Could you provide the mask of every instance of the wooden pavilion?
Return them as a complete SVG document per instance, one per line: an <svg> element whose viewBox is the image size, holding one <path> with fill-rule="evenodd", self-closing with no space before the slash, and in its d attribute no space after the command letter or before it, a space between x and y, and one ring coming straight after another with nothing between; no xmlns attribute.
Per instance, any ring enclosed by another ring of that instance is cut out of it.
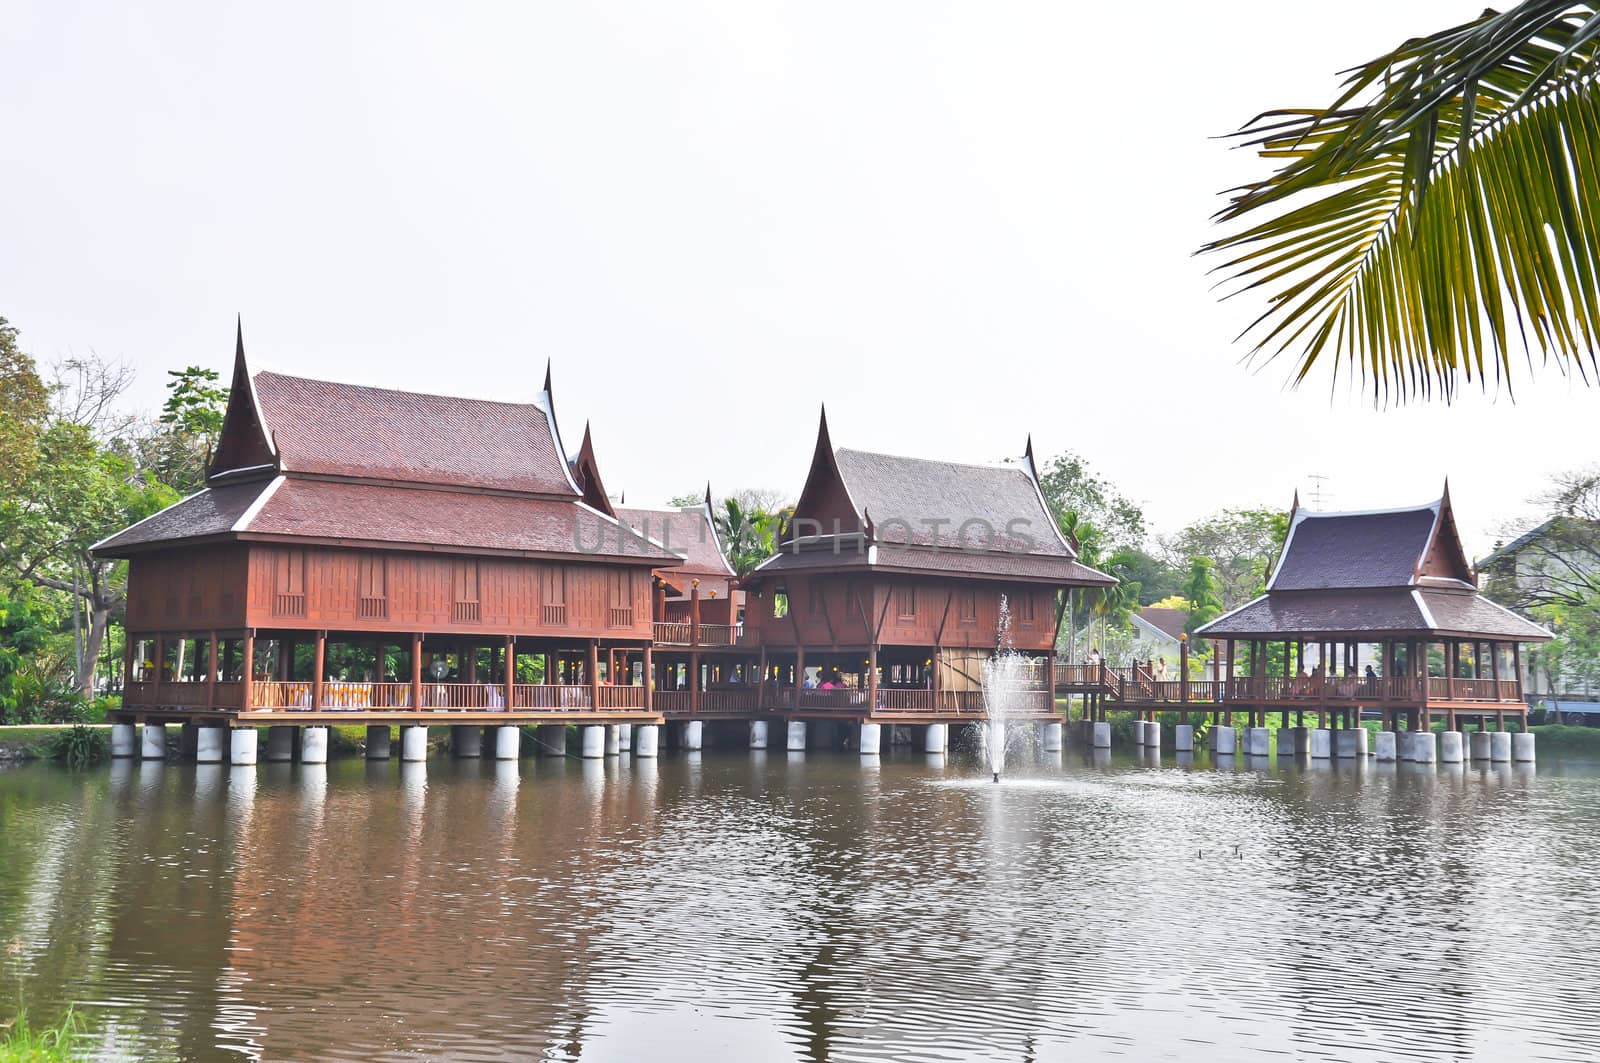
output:
<svg viewBox="0 0 1600 1063"><path fill-rule="evenodd" d="M559 437L548 370L543 389L531 403L496 402L373 388L249 370L240 336L224 425L204 490L96 544L98 556L129 559L124 722L207 721L226 724L360 722L378 723L653 722L651 573L677 567L682 559L585 501Z"/></svg>
<svg viewBox="0 0 1600 1063"><path fill-rule="evenodd" d="M1380 713L1389 731L1403 718L1411 730L1428 728L1431 716L1444 715L1452 732L1462 718L1504 727L1507 716L1526 726L1527 707L1521 687L1520 644L1548 641L1551 633L1479 595L1476 575L1460 543L1447 485L1440 499L1425 506L1352 513L1311 512L1294 503L1289 528L1265 594L1199 629L1196 634L1224 645L1226 676L1221 689L1187 691L1187 702L1207 701L1215 712L1247 712L1255 725L1269 712L1281 712L1285 722L1311 708L1325 727L1329 713L1353 728L1364 710Z"/></svg>
<svg viewBox="0 0 1600 1063"><path fill-rule="evenodd" d="M1009 607L1010 641L1031 662L1033 683L1023 715L1053 720L1054 652L1067 588L1111 585L1112 578L1082 564L1055 524L1040 492L1030 442L1019 460L999 465L961 464L833 448L824 412L806 484L781 536L780 551L746 577L746 633L760 649L761 706L787 715L926 723L984 716L981 664L996 650L1003 599Z"/></svg>

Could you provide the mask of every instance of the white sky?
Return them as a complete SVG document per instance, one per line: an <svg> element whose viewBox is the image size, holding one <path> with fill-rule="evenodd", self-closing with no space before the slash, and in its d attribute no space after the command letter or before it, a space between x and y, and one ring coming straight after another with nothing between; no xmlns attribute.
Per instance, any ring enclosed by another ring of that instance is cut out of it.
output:
<svg viewBox="0 0 1600 1063"><path fill-rule="evenodd" d="M1061 3L529 4L172 4L145 10L100 3L0 1L7 42L0 82L0 309L40 359L92 349L139 367L138 405L159 406L166 368L230 365L236 311L254 362L284 371L407 388L526 400L553 356L558 412L572 448L591 417L608 487L643 505L704 484L800 489L824 400L837 444L967 461L1018 454L1030 429L1041 457L1073 448L1140 502L1161 532L1228 505L1281 504L1321 473L1329 509L1431 500L1447 472L1470 551L1481 554L1550 472L1590 462L1600 396L1549 372L1517 396L1375 412L1361 395L1329 394L1326 376L1291 394L1281 365L1248 373L1232 336L1258 305L1218 305L1193 250L1207 237L1218 191L1260 171L1257 160L1214 139L1264 108L1328 102L1339 71L1402 40L1476 15L1483 0L1347 0L1337 8L1240 2L1123 7Z"/></svg>

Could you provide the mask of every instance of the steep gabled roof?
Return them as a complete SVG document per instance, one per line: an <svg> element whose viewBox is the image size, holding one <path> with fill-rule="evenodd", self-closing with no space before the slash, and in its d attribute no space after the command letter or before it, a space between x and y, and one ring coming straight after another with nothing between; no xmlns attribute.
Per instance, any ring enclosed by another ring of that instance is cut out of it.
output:
<svg viewBox="0 0 1600 1063"><path fill-rule="evenodd" d="M1297 500L1281 555L1268 587L1269 591L1296 591L1409 587L1427 583L1474 586L1474 577L1458 535L1447 490L1440 500L1423 506L1347 513L1321 513L1299 508Z"/></svg>
<svg viewBox="0 0 1600 1063"><path fill-rule="evenodd" d="M1171 638L1176 640L1183 635L1188 619L1188 613L1182 609L1166 607L1147 606L1140 609L1135 615L1140 620Z"/></svg>
<svg viewBox="0 0 1600 1063"><path fill-rule="evenodd" d="M586 422L583 438L578 453L571 461L573 478L581 491L584 502L598 511L613 517L618 516L606 491L595 454L590 427Z"/></svg>
<svg viewBox="0 0 1600 1063"><path fill-rule="evenodd" d="M682 577L707 576L724 579L732 578L735 573L723 554L708 502L698 506L676 509L651 509L632 507L619 507L616 511L617 518L638 532L684 558L684 563L674 570L674 575Z"/></svg>

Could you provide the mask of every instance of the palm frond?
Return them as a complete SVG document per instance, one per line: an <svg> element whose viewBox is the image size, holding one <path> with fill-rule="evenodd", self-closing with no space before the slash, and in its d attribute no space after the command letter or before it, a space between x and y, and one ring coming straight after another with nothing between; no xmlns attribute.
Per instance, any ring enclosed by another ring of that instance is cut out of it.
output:
<svg viewBox="0 0 1600 1063"><path fill-rule="evenodd" d="M1416 40L1348 72L1341 93L1327 108L1268 111L1235 135L1279 166L1269 178L1235 189L1215 220L1236 228L1201 249L1229 257L1218 266L1229 296L1264 291L1268 308L1245 329L1255 358L1294 357L1296 385L1326 358L1356 375L1377 401L1455 394L1462 379L1511 388L1514 356L1550 361L1589 380L1600 345L1600 5L1528 0L1503 13L1490 11L1470 23Z"/></svg>

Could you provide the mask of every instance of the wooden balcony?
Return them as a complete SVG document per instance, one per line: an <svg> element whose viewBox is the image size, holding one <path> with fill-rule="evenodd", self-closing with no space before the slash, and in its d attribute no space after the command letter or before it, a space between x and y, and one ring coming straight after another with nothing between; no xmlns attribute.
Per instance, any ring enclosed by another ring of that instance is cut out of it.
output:
<svg viewBox="0 0 1600 1063"><path fill-rule="evenodd" d="M697 625L686 622L655 622L653 626L653 640L659 646L732 647L741 645L744 638L744 625L701 624Z"/></svg>
<svg viewBox="0 0 1600 1063"><path fill-rule="evenodd" d="M1190 679L1156 679L1142 666L1125 670L1099 665L1066 665L1057 667L1057 694L1102 693L1111 705L1223 705L1229 702L1254 705L1314 705L1380 707L1443 704L1521 705L1524 701L1519 680L1437 677L1296 676L1236 677L1230 680Z"/></svg>
<svg viewBox="0 0 1600 1063"><path fill-rule="evenodd" d="M416 699L411 683L326 681L319 691L312 681L257 681L250 683L249 706L243 703L244 684L237 682L139 682L129 684L124 695L124 708L186 712L348 714L507 713L505 685L496 683L424 682ZM645 714L645 687L574 684L516 684L512 687L510 713L563 712Z"/></svg>

